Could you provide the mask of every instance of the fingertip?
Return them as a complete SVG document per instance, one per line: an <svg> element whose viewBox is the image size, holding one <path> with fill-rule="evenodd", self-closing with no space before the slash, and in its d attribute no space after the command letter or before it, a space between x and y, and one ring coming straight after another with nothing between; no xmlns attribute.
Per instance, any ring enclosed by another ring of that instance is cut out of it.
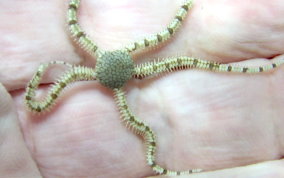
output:
<svg viewBox="0 0 284 178"><path fill-rule="evenodd" d="M0 117L10 112L12 107L11 108L12 104L12 100L11 96L4 86L2 85L4 84L0 83Z"/></svg>

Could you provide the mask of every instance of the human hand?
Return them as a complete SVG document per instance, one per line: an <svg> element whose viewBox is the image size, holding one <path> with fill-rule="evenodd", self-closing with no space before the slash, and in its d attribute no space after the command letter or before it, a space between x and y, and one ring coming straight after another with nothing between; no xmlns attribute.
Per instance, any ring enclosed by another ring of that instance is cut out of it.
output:
<svg viewBox="0 0 284 178"><path fill-rule="evenodd" d="M0 178L11 178L34 177L39 177L40 175L39 171L27 147L22 134L20 126L19 128L19 123L15 106L11 97L5 89L1 83L0 86L0 160L1 158L0 167Z"/></svg>
<svg viewBox="0 0 284 178"><path fill-rule="evenodd" d="M0 29L4 35L0 41L2 49L1 81L10 91L17 106L21 127L28 147L42 175L48 177L139 177L152 175L151 169L145 165L144 148L141 141L122 125L110 91L102 87L96 82L79 82L67 90L59 103L47 114L36 116L30 114L23 105L23 89L40 63L55 60L62 60L94 66L95 60L81 50L77 51L65 31L66 2L53 1L23 2L14 1L2 2L5 7L0 17L13 19L13 22L5 20ZM212 175L212 177L245 176L266 172L265 176L281 172L283 149L283 113L284 100L283 95L283 66L272 72L252 75L217 73L195 70L180 71L155 79L127 83L128 100L134 113L148 123L157 134L158 143L157 158L159 163L173 169L203 168L207 171L240 166L262 162L262 164L196 175L201 176ZM195 1L194 7L188 16L185 24L172 40L163 47L149 52L142 56L136 56L137 63L146 61L153 58L172 57L178 54L192 56L219 62L238 62L242 64L263 64L267 62L262 59L277 57L283 59L284 29L282 20L284 7L280 1L258 1L251 5L244 1L224 2L219 0L209 1ZM162 9L159 2L141 1L108 2L104 1L93 2L86 0L82 1L80 20L83 27L102 49L114 49L146 35L159 31L172 19L175 10L181 2L164 2ZM46 74L44 83L52 81L59 72ZM262 166L267 168L257 172L254 170ZM40 91L44 91L48 88L44 84ZM240 175L238 169L242 171L246 175ZM266 10L273 13L262 13ZM264 162L269 160L276 160L273 162ZM11 91L17 87L18 91Z"/></svg>

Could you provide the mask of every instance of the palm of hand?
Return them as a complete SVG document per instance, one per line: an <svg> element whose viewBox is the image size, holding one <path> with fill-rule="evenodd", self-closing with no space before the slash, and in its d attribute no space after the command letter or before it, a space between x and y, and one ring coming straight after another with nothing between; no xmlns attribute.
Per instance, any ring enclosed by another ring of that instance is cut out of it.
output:
<svg viewBox="0 0 284 178"><path fill-rule="evenodd" d="M179 71L157 79L131 82L127 85L128 100L133 111L136 115L148 122L157 134L158 142L158 162L175 169L201 168L209 170L245 165L268 160L280 159L283 154L284 134L280 128L284 125L283 116L284 97L282 95L284 88L283 66L271 73L251 75L217 73L195 70ZM78 82L74 87L67 89L62 99L50 113L39 116L30 115L23 104L23 87L37 67L40 61L60 60L65 59L72 63L93 64L93 58L81 53L87 60L83 61L73 50L72 45L63 29L65 28L63 19L65 3L49 1L44 8L49 10L45 13L41 13L42 17L33 17L37 8L31 8L24 16L42 24L27 24L31 27L7 36L16 38L18 50L12 54L9 45L2 44L5 53L20 61L2 75L11 75L2 81L9 89L21 88L21 91L12 93L17 104L21 125L27 145L37 163L43 176L48 177L139 177L151 175L151 170L145 165L143 146L140 140L122 125L110 91L102 87L96 82ZM230 62L258 58L257 60L249 60L244 63L264 64L263 58L269 58L283 53L284 33L283 23L276 17L282 17L284 6L276 0L269 7L266 1L257 3L256 11L248 18L240 14L248 14L251 10L248 4L235 3L233 8L228 2L223 4L217 0L209 3L204 0L197 2L184 27L177 34L174 40L164 47L136 59L136 62L149 58L174 56L179 53L222 62ZM134 33L152 33L162 28L172 15L158 16L164 12L172 9L156 9L159 3L150 4L140 1L109 4L104 1L93 3L87 1L82 1L82 25L104 50L119 47L135 38ZM117 24L113 18L133 14L130 19L139 18L141 22L133 21ZM35 31L38 38L24 45L19 40L21 35L30 37ZM27 69L19 76L10 74L22 67ZM274 14L269 17L260 13L266 8ZM117 25L122 28L127 23L127 29L114 31L111 27ZM39 26L44 24L50 28L38 32ZM46 82L52 81L54 74L46 76ZM7 11L6 15L12 16L16 20L22 20ZM164 2L165 7L171 7L171 2ZM217 11L222 6L229 11ZM22 54L32 53L32 59ZM9 57L2 59L9 65ZM35 50L35 44L44 44ZM107 13L99 8L106 6ZM36 6L34 2L30 2L30 7ZM146 24L147 20L151 20L151 24ZM51 33L55 38L50 40ZM12 8L9 1L7 7ZM55 15L51 11L61 13ZM20 7L21 3L13 4ZM260 15L259 19L252 17ZM13 26L15 30L21 28ZM111 8L117 9L114 13ZM149 11L156 14L145 13Z"/></svg>

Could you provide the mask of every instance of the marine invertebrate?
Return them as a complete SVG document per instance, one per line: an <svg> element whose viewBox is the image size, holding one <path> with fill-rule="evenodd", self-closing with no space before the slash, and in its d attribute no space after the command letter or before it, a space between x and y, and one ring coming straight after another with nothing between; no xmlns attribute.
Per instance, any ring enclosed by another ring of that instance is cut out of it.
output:
<svg viewBox="0 0 284 178"><path fill-rule="evenodd" d="M80 2L79 0L71 0L69 4L68 15L68 22L71 33L73 37L80 45L84 49L89 52L97 58L97 65L93 68L83 67L56 61L41 65L27 87L25 99L28 107L35 112L43 112L52 106L56 101L60 95L61 91L70 83L80 80L97 80L103 85L113 90L115 99L118 106L119 111L124 122L132 128L134 132L142 136L145 142L146 148L146 160L148 165L158 174L173 175L182 175L202 171L199 169L193 169L186 171L174 171L160 166L155 160L155 154L157 147L156 137L154 132L148 124L138 118L131 112L126 100L122 87L132 78L142 79L150 76L182 69L196 68L218 72L228 72L255 73L264 72L275 68L284 63L284 61L275 61L271 64L263 66L251 67L241 67L228 64L221 64L214 62L184 56L178 57L168 58L160 61L156 61L145 64L135 65L131 57L132 52L155 46L171 38L181 25L192 5L192 0L186 0L179 9L173 20L165 29L158 33L134 42L127 46L117 51L104 51L98 47L82 29L78 23L77 14ZM53 84L46 98L41 101L35 100L35 92L45 71L52 65L58 64L69 66L69 69L60 79Z"/></svg>

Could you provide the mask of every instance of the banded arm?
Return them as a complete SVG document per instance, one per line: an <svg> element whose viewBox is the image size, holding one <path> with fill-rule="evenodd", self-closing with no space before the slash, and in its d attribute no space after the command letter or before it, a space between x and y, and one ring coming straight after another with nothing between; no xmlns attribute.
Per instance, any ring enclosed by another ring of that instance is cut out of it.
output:
<svg viewBox="0 0 284 178"><path fill-rule="evenodd" d="M45 64L40 65L40 66L35 74L28 84L27 89L26 87L25 100L26 104L31 111L37 112L39 113L46 110L55 104L55 103L63 89L70 83L81 80L95 80L95 73L93 69L91 68L84 67L78 66L74 66L70 64L60 61L52 61L52 62ZM38 102L35 98L35 91L37 90L41 80L44 73L49 67L53 65L57 65L58 64L65 65L69 67L71 69L68 71L52 85L47 95L43 100L39 101Z"/></svg>
<svg viewBox="0 0 284 178"><path fill-rule="evenodd" d="M83 31L78 22L77 13L80 4L80 0L70 0L69 5L68 13L67 15L67 19L69 27L70 32L73 37L78 44L84 49L93 55L97 57L99 56L100 52L97 45L93 42L89 36Z"/></svg>
<svg viewBox="0 0 284 178"><path fill-rule="evenodd" d="M194 58L186 57L179 57L177 58L167 58L161 61L157 61L151 62L145 64L141 64L135 67L135 73L133 76L134 78L141 79L152 75L156 75L167 72L171 72L177 70L191 68L195 68L202 69L219 72L225 72L248 73L256 73L265 72L273 69L283 64L284 60L281 60L275 61L271 64L261 66L253 67L247 67L239 66L228 64L222 64L215 62L198 59Z"/></svg>
<svg viewBox="0 0 284 178"><path fill-rule="evenodd" d="M133 52L137 50L141 50L149 47L153 47L158 45L163 42L164 42L172 37L177 30L178 30L185 18L190 8L191 8L193 3L192 0L185 0L185 1L177 12L174 19L172 21L167 27L167 28L156 34L145 38L128 45L125 48L125 50L129 52Z"/></svg>
<svg viewBox="0 0 284 178"><path fill-rule="evenodd" d="M155 161L155 154L157 146L156 137L154 133L150 127L145 123L133 115L130 110L127 104L126 98L124 92L120 89L114 89L114 93L116 102L120 113L123 120L127 126L134 130L135 133L141 135L143 138L145 142L146 148L146 160L148 165L152 167L153 171L154 171L159 174L167 175L171 176L180 175L187 175L193 173L199 172L203 171L200 169L196 169L185 171L175 171L169 170L158 165Z"/></svg>

